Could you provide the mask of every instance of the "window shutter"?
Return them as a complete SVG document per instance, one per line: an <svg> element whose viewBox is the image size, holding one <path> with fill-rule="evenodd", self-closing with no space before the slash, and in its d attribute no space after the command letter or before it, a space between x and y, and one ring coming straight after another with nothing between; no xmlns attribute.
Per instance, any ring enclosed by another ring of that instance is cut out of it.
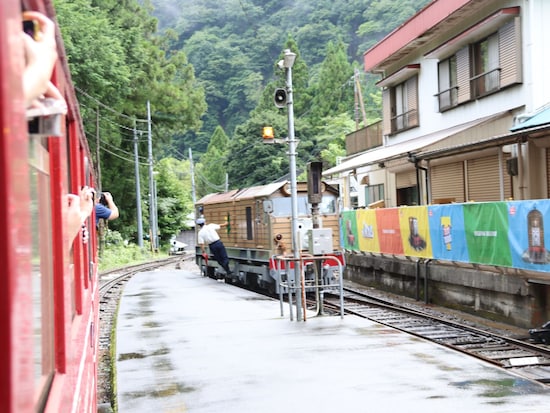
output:
<svg viewBox="0 0 550 413"><path fill-rule="evenodd" d="M457 67L457 75L458 97L458 103L462 103L467 102L470 98L470 63L469 48L465 47L460 50L456 53Z"/></svg>
<svg viewBox="0 0 550 413"><path fill-rule="evenodd" d="M501 72L500 73L500 86L503 87L516 83L521 83L522 79L521 54L520 21L518 17L499 29L499 56Z"/></svg>
<svg viewBox="0 0 550 413"><path fill-rule="evenodd" d="M435 166L430 169L430 177L431 197L433 203L440 203L437 201L444 199L459 203L464 202L464 177L463 162L456 162L453 163Z"/></svg>
<svg viewBox="0 0 550 413"><path fill-rule="evenodd" d="M409 171L398 173L397 172L395 176L396 182L396 188L399 189L413 187L417 185L416 178L416 170L414 169Z"/></svg>
<svg viewBox="0 0 550 413"><path fill-rule="evenodd" d="M504 192L501 200L499 172L499 161L498 156L491 156L489 157L467 160L467 167L468 201L482 202L491 201L500 201L508 198L512 196L511 180L506 171L506 160L509 156L503 159L502 171L504 180Z"/></svg>
<svg viewBox="0 0 550 413"><path fill-rule="evenodd" d="M407 125L410 127L413 126L418 126L419 122L418 109L418 75L406 81L407 93L407 112L409 113L407 117L408 119Z"/></svg>
<svg viewBox="0 0 550 413"><path fill-rule="evenodd" d="M391 126L391 96L389 88L385 88L382 93L383 115L383 134L388 135L392 133Z"/></svg>

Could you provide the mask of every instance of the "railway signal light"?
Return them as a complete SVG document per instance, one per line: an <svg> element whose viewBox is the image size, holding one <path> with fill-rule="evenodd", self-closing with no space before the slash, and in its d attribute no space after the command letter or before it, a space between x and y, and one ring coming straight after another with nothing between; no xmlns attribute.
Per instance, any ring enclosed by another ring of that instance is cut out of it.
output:
<svg viewBox="0 0 550 413"><path fill-rule="evenodd" d="M322 162L311 162L307 164L307 172L308 194L308 202L312 204L317 204L322 202Z"/></svg>
<svg viewBox="0 0 550 413"><path fill-rule="evenodd" d="M286 89L282 88L277 88L275 89L274 100L275 106L279 108L284 108L287 104L287 93Z"/></svg>
<svg viewBox="0 0 550 413"><path fill-rule="evenodd" d="M274 143L274 134L273 127L269 126L264 126L262 132L263 142L266 143Z"/></svg>

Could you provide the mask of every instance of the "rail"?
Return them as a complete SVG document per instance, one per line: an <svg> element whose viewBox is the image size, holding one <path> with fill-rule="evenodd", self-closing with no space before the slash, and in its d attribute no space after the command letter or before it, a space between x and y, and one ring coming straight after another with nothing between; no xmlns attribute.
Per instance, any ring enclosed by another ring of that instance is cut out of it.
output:
<svg viewBox="0 0 550 413"><path fill-rule="evenodd" d="M281 316L284 316L284 308L283 291L288 291L288 300L290 315L290 321L294 321L293 302L293 292L296 299L296 317L297 321L302 321L302 312L304 322L307 318L305 304L305 294L307 290L315 292L317 315L324 315L323 309L324 293L326 289L338 288L340 299L340 315L342 319L344 315L343 282L343 268L339 258L334 255L315 255L303 254L298 257L288 256L273 256L279 284L279 293ZM329 261L337 263L338 267L338 283L322 282L326 278L319 276L323 261ZM313 267L315 272L315 276L313 280L306 280L303 270L301 270L314 263ZM300 274L297 281L295 276L290 277L291 263L294 263L294 268L299 270L292 274ZM284 281L282 271L283 267L287 278Z"/></svg>

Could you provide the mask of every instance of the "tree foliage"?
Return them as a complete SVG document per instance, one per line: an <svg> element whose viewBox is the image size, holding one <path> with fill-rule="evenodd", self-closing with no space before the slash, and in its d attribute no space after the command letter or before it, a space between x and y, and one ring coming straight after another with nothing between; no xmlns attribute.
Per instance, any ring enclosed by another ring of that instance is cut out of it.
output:
<svg viewBox="0 0 550 413"><path fill-rule="evenodd" d="M134 174L134 144L138 151L138 176L141 183L144 220L148 218L147 200L149 193L150 148L156 174L160 235L167 238L184 225L184 216L192 210L192 190L185 159L189 148L199 162L195 166L199 195L223 190L227 172L230 189L288 179L289 160L286 144L263 145L261 135L263 126L272 126L278 139L284 141L288 136L288 108L277 108L273 103L274 89L287 86L286 72L277 66L286 48L297 54L292 73L293 108L295 136L298 141L296 162L299 175L309 161L320 160L331 167L345 151L345 135L354 128L354 69L363 65L361 54L431 0L296 0L289 2L265 0L54 0L57 14L94 162L101 169L101 187L113 193L122 215L109 225L130 239L136 232L136 178ZM375 86L376 78L362 74L359 78L368 119L374 121L380 119L380 92ZM151 122L147 120L149 103Z"/></svg>
<svg viewBox="0 0 550 413"><path fill-rule="evenodd" d="M134 174L134 142L137 137L139 151L140 181L144 187L148 184L145 153L147 153L149 132L145 122L147 102L150 102L152 121L151 143L155 152L162 147L171 145L172 137L188 130L198 130L202 126L201 117L206 109L204 90L197 83L192 65L188 61L184 52L169 50L169 35L162 35L156 32L157 20L149 14L149 10L134 0L55 0L54 4L72 76L81 105L81 111L94 162L101 175L97 177L100 187L112 193L120 211L120 218L110 223L110 228L121 231L125 237L135 237L137 225L136 206L136 180ZM151 193L149 187L141 193Z"/></svg>

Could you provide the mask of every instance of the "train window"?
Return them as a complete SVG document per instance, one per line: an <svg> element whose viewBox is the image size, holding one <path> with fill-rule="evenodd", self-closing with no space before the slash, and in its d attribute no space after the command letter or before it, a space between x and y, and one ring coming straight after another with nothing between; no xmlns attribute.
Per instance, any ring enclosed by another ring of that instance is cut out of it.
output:
<svg viewBox="0 0 550 413"><path fill-rule="evenodd" d="M320 205L319 204L319 209L321 214L335 214L337 211L336 204L336 200L337 200L335 196L326 195L322 197L322 201Z"/></svg>
<svg viewBox="0 0 550 413"><path fill-rule="evenodd" d="M291 209L292 207L290 197L285 197L283 198L276 198L272 199L273 205L273 216L279 217L290 216L292 213ZM331 195L323 195L322 201L319 205L319 212L322 214L335 214L337 210L336 207L336 197ZM298 216L311 215L311 204L309 204L307 196L298 196L297 204L298 208Z"/></svg>
<svg viewBox="0 0 550 413"><path fill-rule="evenodd" d="M245 214L246 212L246 216L247 240L252 240L253 238L253 232L252 213L252 208L250 207L246 207Z"/></svg>
<svg viewBox="0 0 550 413"><path fill-rule="evenodd" d="M53 282L51 201L49 169L49 157L46 140L39 138L31 138L29 142L29 153L31 199L30 205L32 228L32 284L34 356L35 382L37 391L35 395L37 403L41 404L46 397L54 372L55 355L54 350L54 321Z"/></svg>

